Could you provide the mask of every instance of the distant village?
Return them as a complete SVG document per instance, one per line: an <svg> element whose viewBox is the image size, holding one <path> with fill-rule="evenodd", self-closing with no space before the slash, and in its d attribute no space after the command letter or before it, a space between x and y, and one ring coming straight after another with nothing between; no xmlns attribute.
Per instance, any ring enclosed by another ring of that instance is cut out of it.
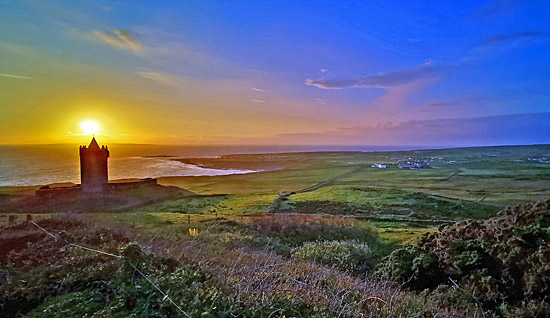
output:
<svg viewBox="0 0 550 318"><path fill-rule="evenodd" d="M550 163L550 158L549 158L543 157L545 158L527 158L528 163L529 162L542 163Z"/></svg>
<svg viewBox="0 0 550 318"><path fill-rule="evenodd" d="M376 163L372 164L371 168L378 168L383 169L391 167L394 167L402 169L409 169L413 170L422 169L429 169L430 167L426 159L418 159L410 157L406 159L399 159L394 157L390 160L398 160L394 163Z"/></svg>

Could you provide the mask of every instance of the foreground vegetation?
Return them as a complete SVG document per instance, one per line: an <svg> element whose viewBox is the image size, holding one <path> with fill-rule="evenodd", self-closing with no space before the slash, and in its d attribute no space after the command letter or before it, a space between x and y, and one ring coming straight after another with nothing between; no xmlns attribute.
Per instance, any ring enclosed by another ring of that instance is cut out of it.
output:
<svg viewBox="0 0 550 318"><path fill-rule="evenodd" d="M419 290L429 289L428 294L451 306L470 307L477 304L492 314L505 317L550 317L550 227L550 200L543 200L536 203L511 207L499 212L498 216L483 222L466 221L443 227L437 232L424 235L417 244L396 250L379 265L375 276L400 281L406 286Z"/></svg>
<svg viewBox="0 0 550 318"><path fill-rule="evenodd" d="M330 216L266 214L258 217L229 217L198 220L188 225L184 217L169 219L145 213L135 214L133 219L112 213L47 219L38 222L4 227L0 239L0 285L3 316L12 317L22 314L28 317L187 317L335 317L547 317L550 313L550 272L547 262L550 256L550 200L505 209L486 221L464 221L429 231L385 223L372 223L355 219ZM416 237L421 237L414 245L403 245ZM401 232L411 233L404 241ZM400 232L388 234L388 229Z"/></svg>
<svg viewBox="0 0 550 318"><path fill-rule="evenodd" d="M334 219L282 219L278 217L266 217L251 223L240 223L224 219L196 223L195 231L188 231L183 235L175 228L155 236L121 224L114 229L97 222L92 223L66 218L46 220L36 223L55 235L55 239L31 224L22 224L2 229L0 258L3 313L7 318L22 314L31 317L175 317L188 315L192 317L331 317L335 316L350 317L368 316L373 317L432 317L436 315L470 315L436 303L426 304L425 299L415 293L404 290L390 282L365 277L374 262L390 252L389 244L379 241L376 234L362 224L343 223ZM165 292L185 313L172 304L153 286L151 282ZM119 258L80 248L75 245L84 246L123 257ZM137 269L146 274L151 283L138 273Z"/></svg>

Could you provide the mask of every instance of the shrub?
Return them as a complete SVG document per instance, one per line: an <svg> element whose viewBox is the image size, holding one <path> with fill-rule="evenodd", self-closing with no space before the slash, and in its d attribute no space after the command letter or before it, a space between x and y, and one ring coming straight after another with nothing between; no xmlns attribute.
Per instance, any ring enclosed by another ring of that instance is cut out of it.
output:
<svg viewBox="0 0 550 318"><path fill-rule="evenodd" d="M323 264L342 269L351 271L354 270L359 262L371 256L371 251L366 243L350 240L346 241L333 241L311 242L306 243L301 247L297 248L292 251L292 257L305 261L315 261Z"/></svg>
<svg viewBox="0 0 550 318"><path fill-rule="evenodd" d="M435 287L444 281L445 277L439 266L437 258L432 254L425 253L409 246L404 248L398 249L391 253L376 270L375 275L387 279L401 281L407 286L420 290L427 288L431 288Z"/></svg>
<svg viewBox="0 0 550 318"><path fill-rule="evenodd" d="M424 235L417 245L395 251L381 262L375 272L381 277L396 280L414 288L434 288L451 283L466 297L485 309L507 317L547 317L550 310L550 266L547 262L550 258L550 229L547 220L550 213L550 199L545 199L535 203L509 207L502 211L495 217L482 222L465 221L440 228L438 232Z"/></svg>

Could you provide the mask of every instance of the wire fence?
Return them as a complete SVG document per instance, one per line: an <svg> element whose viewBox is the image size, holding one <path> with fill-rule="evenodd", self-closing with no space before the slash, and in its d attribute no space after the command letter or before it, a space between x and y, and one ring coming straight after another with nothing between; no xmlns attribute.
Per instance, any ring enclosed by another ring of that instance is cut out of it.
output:
<svg viewBox="0 0 550 318"><path fill-rule="evenodd" d="M171 304L175 307L186 317L190 318L190 316L177 304L170 298L168 294L163 291L146 275L133 264L123 256L110 253L103 251L80 245L72 243L67 242L59 237L51 233L33 221L31 219L30 222L56 241L61 239L65 244L83 249L89 251L117 258L122 259L134 269L138 273L143 277L163 296L162 301L168 300Z"/></svg>
<svg viewBox="0 0 550 318"><path fill-rule="evenodd" d="M305 216L337 217L354 218L358 219L365 218L369 218L368 216L335 214L325 213L295 213L291 212L279 213L240 213L242 214L221 213L209 214L195 213L156 211L142 211L143 214L159 214L161 213L178 215L183 219L182 221L189 224L195 222L215 219L220 218L231 218L242 219L263 217L270 216L298 216L296 215ZM5 225L13 225L25 220L26 215L31 215L33 219L39 219L39 220L52 218L62 213L32 213L28 214L22 213L9 213L7 214L0 214L0 226ZM118 212L112 214L137 214L134 212ZM91 212L88 214L98 215L105 212Z"/></svg>

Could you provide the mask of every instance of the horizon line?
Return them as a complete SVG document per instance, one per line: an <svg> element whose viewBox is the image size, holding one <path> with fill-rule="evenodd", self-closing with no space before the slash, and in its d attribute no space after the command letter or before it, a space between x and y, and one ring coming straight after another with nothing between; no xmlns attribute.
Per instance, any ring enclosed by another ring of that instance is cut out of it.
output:
<svg viewBox="0 0 550 318"><path fill-rule="evenodd" d="M344 148L361 147L375 147L380 148L384 147L393 148L407 148L409 149L389 150L374 150L370 151L366 150L324 150L300 151L301 152L382 152L426 150L461 149L466 148L506 147L535 146L550 146L550 143L528 143L506 144L463 145L359 145L332 145L328 144L324 145L310 144L301 144L297 145L287 144L267 144L263 145L255 144L206 144L202 145L198 144L163 144L141 143L120 143L114 142L109 145L130 146L141 146L164 147L244 147L290 147L294 148L301 147L325 147L336 148L340 147ZM0 144L0 147L13 147L36 146L77 146L82 144L80 143L56 143L34 144Z"/></svg>

